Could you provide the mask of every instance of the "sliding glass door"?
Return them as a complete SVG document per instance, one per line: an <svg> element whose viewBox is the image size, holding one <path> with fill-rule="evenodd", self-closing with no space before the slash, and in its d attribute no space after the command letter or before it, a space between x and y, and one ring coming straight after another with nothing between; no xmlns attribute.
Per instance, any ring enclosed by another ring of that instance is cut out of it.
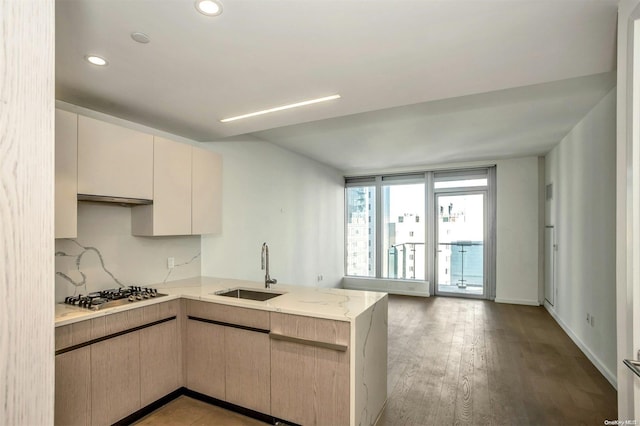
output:
<svg viewBox="0 0 640 426"><path fill-rule="evenodd" d="M476 297L485 297L485 284L486 212L486 191L449 191L442 193L436 193L435 198L436 215L436 294Z"/></svg>

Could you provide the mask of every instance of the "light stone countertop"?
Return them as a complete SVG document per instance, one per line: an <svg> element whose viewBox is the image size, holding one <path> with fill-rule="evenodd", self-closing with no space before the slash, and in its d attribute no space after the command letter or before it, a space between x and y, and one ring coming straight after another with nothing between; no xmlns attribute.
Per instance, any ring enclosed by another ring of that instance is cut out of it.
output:
<svg viewBox="0 0 640 426"><path fill-rule="evenodd" d="M328 319L344 321L352 321L384 297L387 293L329 288L320 288L277 284L273 286L271 291L286 293L266 301L257 301L220 296L212 293L238 287L247 288L264 289L264 284L259 282L209 277L196 277L149 286L169 296L156 298L97 311L93 311L60 303L56 304L55 317L55 327L62 326L127 310L181 298L206 301L235 306Z"/></svg>

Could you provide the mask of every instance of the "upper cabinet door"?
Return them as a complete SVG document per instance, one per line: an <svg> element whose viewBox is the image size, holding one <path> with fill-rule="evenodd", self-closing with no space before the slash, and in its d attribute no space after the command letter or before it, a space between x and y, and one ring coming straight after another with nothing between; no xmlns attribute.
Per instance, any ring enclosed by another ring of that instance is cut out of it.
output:
<svg viewBox="0 0 640 426"><path fill-rule="evenodd" d="M219 154L206 150L193 147L192 159L192 234L217 234L221 232L222 224L222 159Z"/></svg>
<svg viewBox="0 0 640 426"><path fill-rule="evenodd" d="M153 205L136 206L132 210L132 234L142 236L191 235L191 169L192 153L191 146L156 136L154 136L154 150Z"/></svg>
<svg viewBox="0 0 640 426"><path fill-rule="evenodd" d="M78 194L85 194L124 197L142 199L153 199L153 136L83 116L78 116Z"/></svg>
<svg viewBox="0 0 640 426"><path fill-rule="evenodd" d="M77 238L77 125L78 115L73 113L56 109L55 116L55 238Z"/></svg>
<svg viewBox="0 0 640 426"><path fill-rule="evenodd" d="M191 233L191 146L155 136L154 144L154 219L155 235L187 235Z"/></svg>

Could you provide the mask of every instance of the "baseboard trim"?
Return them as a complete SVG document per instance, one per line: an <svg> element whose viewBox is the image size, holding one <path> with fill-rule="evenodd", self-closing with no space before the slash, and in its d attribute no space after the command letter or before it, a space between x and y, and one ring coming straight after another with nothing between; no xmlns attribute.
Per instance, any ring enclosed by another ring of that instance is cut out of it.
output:
<svg viewBox="0 0 640 426"><path fill-rule="evenodd" d="M515 304L533 306L540 306L540 303L537 301L518 299L509 299L495 298L494 302L498 303L511 304Z"/></svg>
<svg viewBox="0 0 640 426"><path fill-rule="evenodd" d="M547 311L552 317L592 363L617 391L618 388L617 383L617 378L577 335L570 328L558 315L550 304L545 301L544 306Z"/></svg>

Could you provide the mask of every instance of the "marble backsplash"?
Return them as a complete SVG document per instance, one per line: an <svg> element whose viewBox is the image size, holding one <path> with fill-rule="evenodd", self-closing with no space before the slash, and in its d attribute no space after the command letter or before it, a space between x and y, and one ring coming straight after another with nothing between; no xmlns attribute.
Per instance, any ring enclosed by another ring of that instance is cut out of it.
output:
<svg viewBox="0 0 640 426"><path fill-rule="evenodd" d="M143 237L131 236L131 209L115 205L81 202L78 207L78 237L74 239L56 239L55 244L55 272L56 302L63 301L66 296L80 293L84 294L95 291L129 285L143 286L201 275L201 236ZM167 266L167 260L170 256L175 259L175 266L171 270Z"/></svg>

